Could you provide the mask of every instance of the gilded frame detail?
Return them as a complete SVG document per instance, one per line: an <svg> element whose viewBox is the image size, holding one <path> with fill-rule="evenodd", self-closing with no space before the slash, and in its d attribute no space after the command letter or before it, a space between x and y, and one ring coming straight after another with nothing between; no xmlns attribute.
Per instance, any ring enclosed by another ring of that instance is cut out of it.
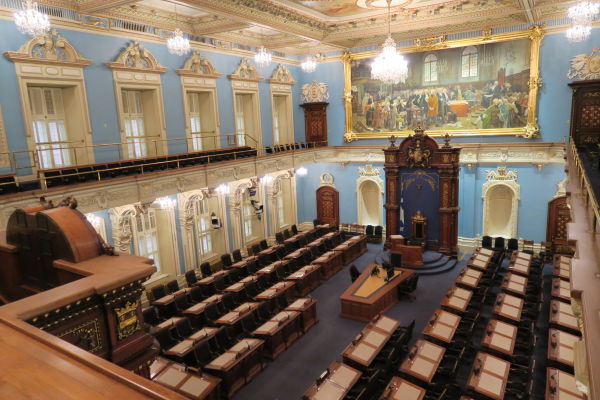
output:
<svg viewBox="0 0 600 400"><path fill-rule="evenodd" d="M528 81L529 97L526 126L517 128L473 129L441 130L428 130L427 135L432 136L442 136L447 132L454 136L484 136L513 135L531 139L539 137L539 127L537 123L537 106L539 89L542 85L539 68L540 50L542 40L544 36L544 30L542 25L534 25L528 29L520 31L494 35L487 31L482 31L482 36L452 41L447 41L443 38L433 38L436 40L425 40L415 41L416 45L400 48L401 53L412 53L461 47L529 38L531 42L530 63L530 73ZM384 139L393 135L397 137L407 137L413 131L359 132L353 132L352 109L352 102L351 61L374 57L380 52L378 50L369 52L355 53L345 52L342 57L345 84L344 91L345 124L344 141L349 142L364 139Z"/></svg>

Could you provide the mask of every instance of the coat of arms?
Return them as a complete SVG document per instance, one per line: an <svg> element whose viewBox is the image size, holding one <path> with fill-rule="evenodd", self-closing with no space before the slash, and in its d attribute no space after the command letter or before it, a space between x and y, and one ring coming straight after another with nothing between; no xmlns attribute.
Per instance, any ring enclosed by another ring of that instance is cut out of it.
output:
<svg viewBox="0 0 600 400"><path fill-rule="evenodd" d="M579 54L572 58L571 63L571 67L567 75L570 80L576 77L582 80L600 79L600 48L594 48L591 54Z"/></svg>
<svg viewBox="0 0 600 400"><path fill-rule="evenodd" d="M408 154L407 161L409 168L419 167L428 168L431 155L431 151L427 148L422 147L422 134L417 134L413 136L409 136L412 142L408 149Z"/></svg>
<svg viewBox="0 0 600 400"><path fill-rule="evenodd" d="M327 84L323 82L318 83L313 80L311 84L303 84L302 89L301 101L308 103L319 102L323 102L329 99L329 96Z"/></svg>

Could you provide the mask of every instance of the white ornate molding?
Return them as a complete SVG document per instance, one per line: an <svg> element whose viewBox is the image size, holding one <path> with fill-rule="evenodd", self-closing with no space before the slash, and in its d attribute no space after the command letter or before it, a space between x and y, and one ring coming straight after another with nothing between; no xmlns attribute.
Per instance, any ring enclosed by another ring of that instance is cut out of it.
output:
<svg viewBox="0 0 600 400"><path fill-rule="evenodd" d="M273 72L272 76L269 80L270 83L275 84L294 85L296 82L290 72L288 68L283 64L279 64Z"/></svg>
<svg viewBox="0 0 600 400"><path fill-rule="evenodd" d="M364 168L360 167L359 166L358 171L359 177L380 177L381 173L381 170L374 168L372 164L366 164Z"/></svg>
<svg viewBox="0 0 600 400"><path fill-rule="evenodd" d="M497 167L497 170L486 170L486 181L482 186L482 198L484 203L483 208L483 235L499 236L499 233L491 231L496 227L492 225L493 216L497 215L500 210L494 209L491 201L495 191L502 187L507 188L511 192L510 207L510 216L508 217L509 225L510 237L515 238L517 234L518 222L518 212L520 196L520 185L516 182L518 175L516 171L510 171L505 167Z"/></svg>
<svg viewBox="0 0 600 400"><path fill-rule="evenodd" d="M317 83L314 79L311 84L304 84L302 87L301 101L308 103L317 102L323 102L329 99L329 93L327 84L323 82Z"/></svg>
<svg viewBox="0 0 600 400"><path fill-rule="evenodd" d="M107 62L106 65L113 70L123 70L145 72L163 73L167 71L167 68L163 67L155 58L150 51L146 50L142 44L135 40L132 40L120 53L113 62Z"/></svg>
<svg viewBox="0 0 600 400"><path fill-rule="evenodd" d="M3 115L1 105L0 107L0 168L9 168L11 165L10 159L8 153L8 145L6 137L6 133L4 125Z"/></svg>
<svg viewBox="0 0 600 400"><path fill-rule="evenodd" d="M469 167L480 164L533 164L537 166L548 164L564 164L564 144L545 143L535 144L518 144L509 145L500 145L496 144L486 145L462 145L459 162Z"/></svg>
<svg viewBox="0 0 600 400"><path fill-rule="evenodd" d="M557 188L557 190L553 197L554 198L565 196L567 192L568 178L565 178L556 184Z"/></svg>
<svg viewBox="0 0 600 400"><path fill-rule="evenodd" d="M233 74L228 75L228 78L232 80L237 80L254 82L258 82L263 79L259 74L254 65L250 63L250 59L246 57L241 59L239 64L236 68Z"/></svg>
<svg viewBox="0 0 600 400"><path fill-rule="evenodd" d="M218 73L210 61L205 57L198 51L195 51L186 61L182 69L177 69L176 72L180 75L186 76L191 76L205 78L217 78L223 74Z"/></svg>
<svg viewBox="0 0 600 400"><path fill-rule="evenodd" d="M330 186L335 188L334 180L334 176L330 173L328 172L326 172L320 175L320 186Z"/></svg>
<svg viewBox="0 0 600 400"><path fill-rule="evenodd" d="M20 47L17 52L4 52L5 56L13 62L37 63L76 67L85 67L91 64L91 60L86 59L78 53L76 49L64 38L55 30L53 30L45 35L32 38Z"/></svg>
<svg viewBox="0 0 600 400"><path fill-rule="evenodd" d="M590 54L580 54L575 56L571 59L570 68L566 76L570 79L577 78L580 80L585 80L600 79L600 48L594 48Z"/></svg>
<svg viewBox="0 0 600 400"><path fill-rule="evenodd" d="M112 235L115 247L120 251L130 253L131 251L131 243L133 239L132 217L136 215L139 210L132 205L126 205L126 206L111 208L109 212L112 228Z"/></svg>

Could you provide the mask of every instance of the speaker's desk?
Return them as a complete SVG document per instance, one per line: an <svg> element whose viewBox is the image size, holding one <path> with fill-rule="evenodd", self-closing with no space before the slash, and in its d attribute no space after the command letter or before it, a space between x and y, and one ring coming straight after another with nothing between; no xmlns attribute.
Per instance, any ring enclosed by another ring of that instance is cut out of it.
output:
<svg viewBox="0 0 600 400"><path fill-rule="evenodd" d="M395 247L397 248L396 252L392 251L392 254L401 254L402 265L414 267L419 267L423 266L423 247L419 245L408 245L400 244Z"/></svg>
<svg viewBox="0 0 600 400"><path fill-rule="evenodd" d="M375 265L374 263L365 269L354 283L344 292L340 298L341 302L341 313L343 317L363 321L370 321L374 316L391 308L398 300L397 288L399 284L410 277L414 272L410 270L399 268L394 269L395 274L389 282L385 282L386 272L381 266L378 275L370 275Z"/></svg>

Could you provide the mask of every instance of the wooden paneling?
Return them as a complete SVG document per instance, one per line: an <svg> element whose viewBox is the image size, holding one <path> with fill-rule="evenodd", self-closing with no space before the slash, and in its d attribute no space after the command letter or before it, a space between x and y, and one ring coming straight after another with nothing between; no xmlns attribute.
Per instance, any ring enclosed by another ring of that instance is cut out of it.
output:
<svg viewBox="0 0 600 400"><path fill-rule="evenodd" d="M326 109L329 103L323 102L318 102L316 103L305 103L300 106L304 108L305 122L305 136L307 142L319 142L318 145L323 146L327 146L327 116Z"/></svg>
<svg viewBox="0 0 600 400"><path fill-rule="evenodd" d="M568 84L573 90L571 117L571 128L570 133L575 143L578 147L589 143L600 143L600 80L590 80L586 81L579 81Z"/></svg>
<svg viewBox="0 0 600 400"><path fill-rule="evenodd" d="M570 209L567 203L567 196L562 196L554 199L548 203L547 232L546 241L551 242L558 240L567 240L567 223L571 222Z"/></svg>

